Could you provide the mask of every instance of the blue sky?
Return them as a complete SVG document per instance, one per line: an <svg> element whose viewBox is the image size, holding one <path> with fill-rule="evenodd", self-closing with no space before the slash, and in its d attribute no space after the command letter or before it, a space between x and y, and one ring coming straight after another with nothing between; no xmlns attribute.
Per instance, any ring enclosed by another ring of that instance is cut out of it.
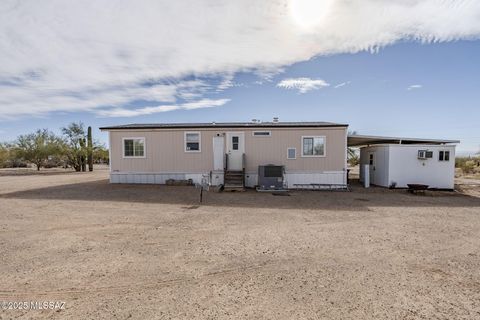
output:
<svg viewBox="0 0 480 320"><path fill-rule="evenodd" d="M133 7L127 3L104 5L92 0L63 6L50 1L41 2L5 0L0 16L0 141L12 141L17 135L41 128L48 128L56 132L71 121L81 121L93 127L97 139L103 142L107 139L106 133L99 133L98 127L122 123L248 121L254 118L269 121L276 115L282 121L328 121L346 123L359 134L455 139L463 141L457 149L463 154L472 154L480 150L479 118L480 52L480 5L470 1L421 1L399 2L366 0L360 6L347 6L334 0L278 0L249 6L244 1L219 4L209 0L198 1L193 7L187 2L143 1L141 6ZM173 20L170 12L178 12ZM17 26L17 33L10 28Z"/></svg>
<svg viewBox="0 0 480 320"><path fill-rule="evenodd" d="M222 92L209 95L213 98L227 98L231 100L223 106L193 110L181 110L134 117L109 118L99 117L88 112L72 113L54 113L41 117L27 117L1 122L2 140L12 140L19 134L44 127L58 132L59 127L73 121L81 121L95 128L108 125L137 122L181 122L248 121L254 118L269 121L276 115L283 121L310 121L314 120L347 123L360 134L456 139L462 140L459 151L473 153L480 150L480 89L480 41L457 41L447 43L423 44L408 42L387 47L376 53L364 52L353 54L342 54L325 57L318 57L308 61L294 64L267 81L251 73L240 73L233 78L234 86ZM281 79L301 77L325 80L330 86L302 93L295 89L287 90L276 86ZM106 134L95 130L98 140L106 141ZM421 85L421 87L409 90L410 85ZM343 83L347 84L338 88L333 87Z"/></svg>

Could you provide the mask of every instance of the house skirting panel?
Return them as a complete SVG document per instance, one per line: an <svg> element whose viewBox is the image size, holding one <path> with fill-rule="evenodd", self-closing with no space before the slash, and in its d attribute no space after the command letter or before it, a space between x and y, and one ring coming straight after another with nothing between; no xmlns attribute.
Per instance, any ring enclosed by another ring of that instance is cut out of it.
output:
<svg viewBox="0 0 480 320"><path fill-rule="evenodd" d="M110 172L110 183L140 184L166 184L166 181L170 179L181 180L185 180L192 179L193 183L201 183L204 173L132 173L114 172Z"/></svg>
<svg viewBox="0 0 480 320"><path fill-rule="evenodd" d="M346 185L346 171L326 171L324 172L304 172L300 173L292 172L286 172L285 177L287 188L295 188L295 184L331 184Z"/></svg>
<svg viewBox="0 0 480 320"><path fill-rule="evenodd" d="M201 183L204 175L209 175L211 186L220 185L224 183L224 175L223 171L214 171L210 173L137 173L111 172L110 177L110 183L142 184L166 184L167 179L184 180L192 179L194 183ZM316 172L289 172L287 171L284 176L286 188L295 188L295 184L341 184L346 185L346 172L342 171ZM258 173L245 173L245 183L246 187L254 187L258 185Z"/></svg>
<svg viewBox="0 0 480 320"><path fill-rule="evenodd" d="M211 185L216 186L224 184L224 171L212 171L210 176L211 180L210 179Z"/></svg>
<svg viewBox="0 0 480 320"><path fill-rule="evenodd" d="M286 188L290 189L295 188L294 184L331 184L346 185L346 171L323 171L319 172L315 171L309 172L290 172L287 170L284 176L284 181ZM258 185L258 173L251 173L247 172L245 175L245 183L247 187L254 187Z"/></svg>

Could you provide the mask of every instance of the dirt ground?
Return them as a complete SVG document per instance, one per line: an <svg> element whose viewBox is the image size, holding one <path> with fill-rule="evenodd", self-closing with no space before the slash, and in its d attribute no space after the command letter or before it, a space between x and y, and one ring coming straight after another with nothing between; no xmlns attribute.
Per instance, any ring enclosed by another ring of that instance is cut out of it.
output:
<svg viewBox="0 0 480 320"><path fill-rule="evenodd" d="M354 187L352 192L291 192L289 196L278 196L250 191L239 193L207 193L203 204L198 204L198 191L192 187L172 187L153 185L108 185L106 169L90 173L55 172L29 175L0 174L0 301L64 301L67 309L35 311L0 310L0 319L50 318L55 319L416 319L480 319L480 199L474 185L469 187L473 193L445 192L429 192L425 195L411 195L402 190Z"/></svg>

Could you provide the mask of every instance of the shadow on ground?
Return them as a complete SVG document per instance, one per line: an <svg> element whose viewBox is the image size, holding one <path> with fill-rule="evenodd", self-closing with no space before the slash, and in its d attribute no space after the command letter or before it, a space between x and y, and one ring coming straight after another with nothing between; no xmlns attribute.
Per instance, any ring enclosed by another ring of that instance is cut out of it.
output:
<svg viewBox="0 0 480 320"><path fill-rule="evenodd" d="M368 211L370 207L480 207L480 198L470 196L455 192L428 191L425 195L412 195L403 190L392 190L372 187L368 190L354 184L350 192L316 191L291 191L288 196L276 196L269 193L258 193L253 190L248 190L244 192L230 192L216 193L212 191L204 192L202 205L232 207L313 209L334 209L343 210ZM106 180L101 180L18 191L1 194L0 199L57 200L128 202L134 202L158 204L174 204L192 206L199 204L200 190L189 186L143 185L125 184L111 184Z"/></svg>

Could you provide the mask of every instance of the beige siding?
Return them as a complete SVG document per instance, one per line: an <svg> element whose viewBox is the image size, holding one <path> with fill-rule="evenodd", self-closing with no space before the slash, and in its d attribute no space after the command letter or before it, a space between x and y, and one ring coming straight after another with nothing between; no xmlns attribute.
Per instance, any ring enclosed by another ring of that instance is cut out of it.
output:
<svg viewBox="0 0 480 320"><path fill-rule="evenodd" d="M286 166L286 170L291 172L300 171L339 171L344 169L345 165L345 157L346 147L345 142L346 128L325 128L323 129L274 129L270 137L254 137L251 131L246 132L245 141L247 171L256 171L258 165L273 164L281 164ZM326 136L326 152L325 157L302 157L302 136ZM296 160L287 159L287 148L296 148Z"/></svg>
<svg viewBox="0 0 480 320"><path fill-rule="evenodd" d="M207 129L191 129L123 130L111 131L111 171L116 172L166 172L193 173L210 172L213 167L213 137L218 134L223 134L228 131L245 132L246 172L256 172L258 166L268 164L285 165L287 171L294 172L327 171L340 171L345 169L346 143L346 128L316 128L306 129L291 128L243 129L239 128L231 129ZM301 136L326 136L326 157L302 157L301 153L302 147ZM123 158L122 139L127 137L145 137L146 151L146 158ZM185 131L201 131L201 153L189 153L184 151L184 135ZM251 131L264 131L272 131L271 137L254 137ZM296 148L297 159L293 160L287 159L287 148Z"/></svg>

